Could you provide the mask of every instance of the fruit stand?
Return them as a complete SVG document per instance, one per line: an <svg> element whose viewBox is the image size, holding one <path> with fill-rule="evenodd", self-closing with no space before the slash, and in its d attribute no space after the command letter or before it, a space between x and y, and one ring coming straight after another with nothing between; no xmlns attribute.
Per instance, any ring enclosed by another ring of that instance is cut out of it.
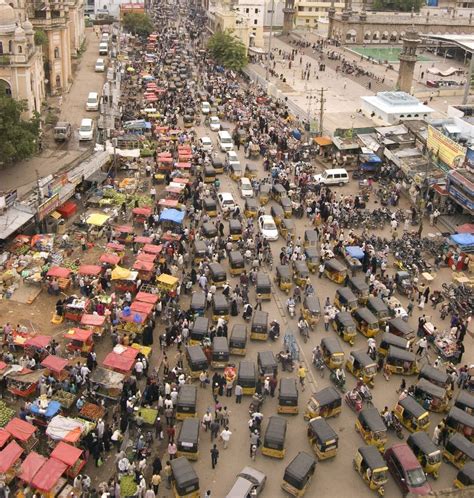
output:
<svg viewBox="0 0 474 498"><path fill-rule="evenodd" d="M96 337L101 338L107 331L109 323L106 316L95 314L84 314L81 319L80 323L83 328L87 330L91 330Z"/></svg>
<svg viewBox="0 0 474 498"><path fill-rule="evenodd" d="M7 424L5 428L20 445L24 449L29 452L38 444L38 440L35 434L38 429L32 424L15 417Z"/></svg>
<svg viewBox="0 0 474 498"><path fill-rule="evenodd" d="M4 481L8 484L14 479L19 472L20 468L20 463L19 461L20 457L24 451L22 447L15 441L11 441L7 446L0 451L0 474L3 474L5 476Z"/></svg>
<svg viewBox="0 0 474 498"><path fill-rule="evenodd" d="M35 394L39 380L42 376L45 370L31 370L26 368L14 373L6 375L7 383L7 389L12 395L24 398L28 397L31 395Z"/></svg>
<svg viewBox="0 0 474 498"><path fill-rule="evenodd" d="M117 372L125 374L130 374L134 366L137 356L139 352L134 348L121 345L117 345L106 357L103 362L103 366Z"/></svg>
<svg viewBox="0 0 474 498"><path fill-rule="evenodd" d="M86 463L85 459L81 458L83 454L83 450L80 449L63 442L59 442L52 452L50 456L64 463L68 466L67 472L67 476L71 478L75 478L80 472Z"/></svg>
<svg viewBox="0 0 474 498"><path fill-rule="evenodd" d="M66 369L69 363L69 360L53 355L49 355L43 359L40 365L47 370L45 370L45 375L50 375L54 377L57 381L62 381L68 377L69 373Z"/></svg>
<svg viewBox="0 0 474 498"><path fill-rule="evenodd" d="M85 355L94 349L93 332L92 330L76 328L74 328L67 331L63 336L70 341L66 345L66 350L73 352L78 352Z"/></svg>
<svg viewBox="0 0 474 498"><path fill-rule="evenodd" d="M95 394L113 402L119 401L123 388L123 382L125 379L125 375L102 367L96 367L90 376L90 383Z"/></svg>

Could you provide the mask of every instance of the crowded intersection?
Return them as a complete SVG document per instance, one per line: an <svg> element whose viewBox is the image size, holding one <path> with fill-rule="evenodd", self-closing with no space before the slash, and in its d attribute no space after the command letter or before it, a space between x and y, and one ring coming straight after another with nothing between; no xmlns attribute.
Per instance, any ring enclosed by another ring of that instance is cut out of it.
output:
<svg viewBox="0 0 474 498"><path fill-rule="evenodd" d="M119 31L120 48L115 66L121 80L120 115L115 124L112 161L92 180L79 182L73 199L57 209L65 220L54 234L44 231L31 236L19 233L6 246L1 259L11 281L38 289L34 301L21 304L4 296L0 304L3 347L0 365L0 497L255 497L300 496L365 497L379 493L394 497L469 486L474 481L474 397L471 376L474 366L471 317L473 308L472 259L436 226L441 210L429 197L415 204L403 193L401 173L391 164L379 164L376 174L348 171L348 160L331 147L331 140L312 136L282 101L275 100L246 78L214 63L206 49L205 18L192 2L153 1L149 11L156 30L145 39Z"/></svg>

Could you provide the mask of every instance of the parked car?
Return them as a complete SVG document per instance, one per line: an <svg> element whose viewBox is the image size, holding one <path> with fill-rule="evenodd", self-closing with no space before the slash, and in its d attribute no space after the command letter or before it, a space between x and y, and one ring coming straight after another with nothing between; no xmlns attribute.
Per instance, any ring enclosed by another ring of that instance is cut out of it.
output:
<svg viewBox="0 0 474 498"><path fill-rule="evenodd" d="M68 122L58 122L54 128L54 140L57 141L67 141L69 140L72 133L72 127L70 123Z"/></svg>
<svg viewBox="0 0 474 498"><path fill-rule="evenodd" d="M202 114L206 115L210 113L211 107L209 103L210 102L202 102L201 105L201 110Z"/></svg>
<svg viewBox="0 0 474 498"><path fill-rule="evenodd" d="M276 241L279 237L279 233L275 221L271 215L261 215L258 220L259 228L260 232L264 238L271 241Z"/></svg>
<svg viewBox="0 0 474 498"><path fill-rule="evenodd" d="M229 150L228 152L227 150L226 161L229 166L236 165L240 165L240 162L236 151L232 150Z"/></svg>

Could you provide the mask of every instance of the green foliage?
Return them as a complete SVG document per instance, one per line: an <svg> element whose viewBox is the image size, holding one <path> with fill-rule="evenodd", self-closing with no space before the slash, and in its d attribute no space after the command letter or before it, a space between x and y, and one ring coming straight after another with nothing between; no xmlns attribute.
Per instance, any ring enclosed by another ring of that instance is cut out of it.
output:
<svg viewBox="0 0 474 498"><path fill-rule="evenodd" d="M46 47L48 44L48 37L45 31L40 29L39 30L35 30L34 37L34 39L35 45L40 46Z"/></svg>
<svg viewBox="0 0 474 498"><path fill-rule="evenodd" d="M124 18L124 25L125 29L136 35L143 36L147 36L152 33L154 29L153 24L150 18L147 14L135 13L127 13Z"/></svg>
<svg viewBox="0 0 474 498"><path fill-rule="evenodd" d="M246 48L242 41L235 37L231 30L215 32L208 42L208 49L215 60L221 65L228 69L238 71L244 68L248 62L247 57Z"/></svg>
<svg viewBox="0 0 474 498"><path fill-rule="evenodd" d="M415 12L418 12L425 3L423 0L374 0L373 6L373 10L392 11L410 12L413 8Z"/></svg>
<svg viewBox="0 0 474 498"><path fill-rule="evenodd" d="M21 114L26 108L25 102L19 102L8 96L0 89L0 161L4 163L10 163L28 158L37 151L39 131L39 115L36 114L31 120L27 121L21 119Z"/></svg>

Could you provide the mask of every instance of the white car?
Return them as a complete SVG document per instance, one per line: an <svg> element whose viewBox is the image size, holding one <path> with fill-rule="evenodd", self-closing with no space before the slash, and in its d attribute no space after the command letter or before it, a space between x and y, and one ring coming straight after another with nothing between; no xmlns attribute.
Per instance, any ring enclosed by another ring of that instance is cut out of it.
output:
<svg viewBox="0 0 474 498"><path fill-rule="evenodd" d="M213 146L212 141L210 137L204 136L199 139L199 143L202 149L207 152L212 152Z"/></svg>
<svg viewBox="0 0 474 498"><path fill-rule="evenodd" d="M218 194L218 202L222 211L226 212L234 210L235 206L236 205L233 197L231 193L227 192L223 192Z"/></svg>
<svg viewBox="0 0 474 498"><path fill-rule="evenodd" d="M202 102L201 105L201 110L202 114L206 115L210 113L211 109L211 106L209 102Z"/></svg>
<svg viewBox="0 0 474 498"><path fill-rule="evenodd" d="M255 497L259 496L265 487L266 479L266 475L254 468L250 467L245 467L237 476L237 478L232 488L226 496L226 498L240 498Z"/></svg>
<svg viewBox="0 0 474 498"><path fill-rule="evenodd" d="M240 193L242 198L250 198L254 197L254 192L251 181L246 177L242 177L239 181Z"/></svg>
<svg viewBox="0 0 474 498"><path fill-rule="evenodd" d="M234 165L240 165L240 162L238 156L236 152L232 150L228 151L227 152L226 157L226 161L229 166Z"/></svg>
<svg viewBox="0 0 474 498"><path fill-rule="evenodd" d="M95 64L95 72L104 72L105 70L105 62L103 58L98 58Z"/></svg>
<svg viewBox="0 0 474 498"><path fill-rule="evenodd" d="M210 119L210 129L213 131L219 131L221 126L219 117L215 116L211 116Z"/></svg>
<svg viewBox="0 0 474 498"><path fill-rule="evenodd" d="M270 241L274 241L278 240L279 236L278 230L274 220L271 215L261 215L258 220L259 228L260 232L265 239Z"/></svg>

